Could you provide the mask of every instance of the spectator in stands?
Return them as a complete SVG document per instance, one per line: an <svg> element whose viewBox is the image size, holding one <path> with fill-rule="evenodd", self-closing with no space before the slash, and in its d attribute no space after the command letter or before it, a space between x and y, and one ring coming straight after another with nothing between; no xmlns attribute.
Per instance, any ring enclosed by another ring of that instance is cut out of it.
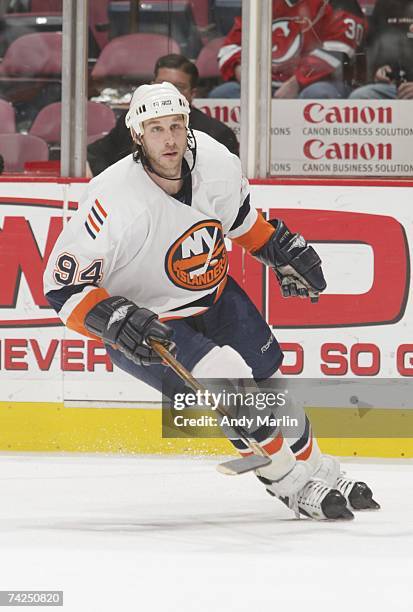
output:
<svg viewBox="0 0 413 612"><path fill-rule="evenodd" d="M354 99L413 99L413 0L377 0L371 18L367 43L368 66L371 77L374 82L354 90L350 97Z"/></svg>
<svg viewBox="0 0 413 612"><path fill-rule="evenodd" d="M119 118L113 130L103 138L88 146L88 162L91 174L96 175L112 164L131 153L131 140L129 131L125 124L126 109ZM184 56L176 54L170 54L159 58L156 63L154 73L154 83L169 82L176 86L181 93L185 96L190 104L194 96L198 81L198 71L196 66ZM190 121L190 127L208 134L223 144L233 153L239 155L239 144L233 131L227 126L221 122L208 116L198 109L191 106Z"/></svg>
<svg viewBox="0 0 413 612"><path fill-rule="evenodd" d="M278 98L341 98L349 96L350 88L344 77L344 67L350 63L363 38L365 27L365 19L357 0L287 0L273 0L272 50L273 97ZM229 33L218 55L221 74L226 83L220 85L210 92L209 96L215 98L232 98L240 96L241 54L241 18L237 17L233 28Z"/></svg>

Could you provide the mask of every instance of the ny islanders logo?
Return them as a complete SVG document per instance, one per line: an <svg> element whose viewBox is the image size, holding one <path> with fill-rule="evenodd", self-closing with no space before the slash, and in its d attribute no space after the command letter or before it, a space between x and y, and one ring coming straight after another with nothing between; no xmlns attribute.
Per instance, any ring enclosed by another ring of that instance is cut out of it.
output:
<svg viewBox="0 0 413 612"><path fill-rule="evenodd" d="M221 224L213 219L196 223L174 242L168 251L165 261L165 270L171 281L177 286L194 291L200 291L217 286L226 275L228 267L228 259Z"/></svg>

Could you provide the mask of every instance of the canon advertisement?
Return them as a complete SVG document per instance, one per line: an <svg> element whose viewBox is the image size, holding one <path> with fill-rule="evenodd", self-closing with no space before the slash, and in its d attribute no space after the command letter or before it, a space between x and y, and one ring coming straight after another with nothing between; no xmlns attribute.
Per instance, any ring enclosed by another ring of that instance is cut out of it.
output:
<svg viewBox="0 0 413 612"><path fill-rule="evenodd" d="M409 103L404 101L370 100L366 101L332 100L310 100L304 101L274 100L272 104L271 143L271 174L275 175L364 176L413 176L413 165L411 155L411 146L413 134L413 118Z"/></svg>
<svg viewBox="0 0 413 612"><path fill-rule="evenodd" d="M334 100L273 100L271 124L271 157L270 174L274 176L342 176L413 177L413 163L411 154L413 138L413 116L410 103L405 101L371 100L366 101ZM194 102L202 110L211 116L224 122L232 128L239 139L240 127L240 109L239 100L215 100L199 99Z"/></svg>

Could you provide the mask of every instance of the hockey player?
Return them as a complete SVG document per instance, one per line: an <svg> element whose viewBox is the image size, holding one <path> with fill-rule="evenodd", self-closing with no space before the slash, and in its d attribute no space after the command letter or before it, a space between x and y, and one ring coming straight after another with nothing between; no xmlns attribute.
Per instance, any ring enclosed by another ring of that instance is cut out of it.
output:
<svg viewBox="0 0 413 612"><path fill-rule="evenodd" d="M354 59L355 53L363 38L365 27L365 20L357 0L273 0L272 45L272 73L274 98L346 98L350 91L343 71ZM241 41L242 23L241 18L237 17L218 54L219 65L222 77L227 82L210 91L210 98L240 97L241 58Z"/></svg>
<svg viewBox="0 0 413 612"><path fill-rule="evenodd" d="M45 295L68 327L84 335L103 340L113 364L158 389L167 389L169 394L184 390L184 384L160 359L147 341L153 337L177 352L177 358L196 378L268 378L275 373L282 361L280 348L269 327L248 297L228 274L228 260L224 240L226 236L276 271L284 296L316 297L326 286L319 257L300 235L291 233L281 220L267 222L250 203L248 182L243 178L239 159L207 134L188 130L190 108L187 101L172 84L141 85L134 93L126 121L137 151L113 165L91 181L78 211L61 233L51 254L45 274ZM269 492L303 513L315 518L352 518L348 505L356 494L356 504L371 506L371 493L367 487L341 477L337 460L321 455L305 414L300 411L301 431L290 447L279 428L262 427L250 434L271 456L272 462L257 474ZM241 439L233 439L233 445L243 454L248 450ZM343 494L334 488L342 486Z"/></svg>

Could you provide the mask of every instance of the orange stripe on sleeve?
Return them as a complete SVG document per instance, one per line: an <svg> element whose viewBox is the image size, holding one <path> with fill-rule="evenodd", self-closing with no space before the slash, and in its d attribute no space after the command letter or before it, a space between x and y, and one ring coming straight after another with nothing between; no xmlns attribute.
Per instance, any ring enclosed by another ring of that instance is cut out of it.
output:
<svg viewBox="0 0 413 612"><path fill-rule="evenodd" d="M97 198L95 201L96 206L103 216L105 219L107 216L107 214L98 200Z"/></svg>
<svg viewBox="0 0 413 612"><path fill-rule="evenodd" d="M74 309L67 320L66 325L69 328L81 334L96 340L101 340L101 339L88 331L84 326L84 320L88 312L99 302L109 297L109 295L105 289L101 288L97 288L94 290L90 291Z"/></svg>
<svg viewBox="0 0 413 612"><path fill-rule="evenodd" d="M257 250L265 244L269 239L271 235L275 232L275 228L271 224L266 221L262 215L259 213L256 221L249 231L236 238L232 239L232 241L250 252Z"/></svg>
<svg viewBox="0 0 413 612"><path fill-rule="evenodd" d="M91 224L93 228L94 228L97 233L98 231L99 233L100 229L94 221L90 213L88 216L88 220Z"/></svg>

